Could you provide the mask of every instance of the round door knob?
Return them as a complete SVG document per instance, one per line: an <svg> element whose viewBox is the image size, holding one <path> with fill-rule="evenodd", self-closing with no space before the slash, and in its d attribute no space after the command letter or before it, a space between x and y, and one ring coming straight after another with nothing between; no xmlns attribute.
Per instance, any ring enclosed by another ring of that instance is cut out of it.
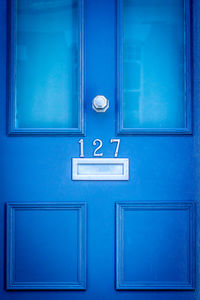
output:
<svg viewBox="0 0 200 300"><path fill-rule="evenodd" d="M109 100L105 97L101 95L99 95L95 97L92 102L92 108L97 112L105 112L109 107Z"/></svg>

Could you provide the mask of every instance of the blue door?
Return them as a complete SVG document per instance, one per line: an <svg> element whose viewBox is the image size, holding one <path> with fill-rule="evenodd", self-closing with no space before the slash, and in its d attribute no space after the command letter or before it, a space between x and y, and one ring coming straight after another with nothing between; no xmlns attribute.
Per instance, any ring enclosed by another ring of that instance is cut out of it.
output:
<svg viewBox="0 0 200 300"><path fill-rule="evenodd" d="M99 299L174 300L195 300L199 299L198 270L199 263L198 250L198 238L199 168L200 106L199 102L200 54L199 18L200 6L197 0L28 0L0 0L0 136L1 195L0 218L0 298L6 300L64 299L85 300Z"/></svg>

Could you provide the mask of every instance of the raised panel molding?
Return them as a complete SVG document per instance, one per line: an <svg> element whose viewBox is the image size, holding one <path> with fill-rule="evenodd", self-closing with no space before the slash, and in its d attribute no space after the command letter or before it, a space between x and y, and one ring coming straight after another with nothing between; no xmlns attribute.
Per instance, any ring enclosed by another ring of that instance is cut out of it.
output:
<svg viewBox="0 0 200 300"><path fill-rule="evenodd" d="M7 208L7 290L14 290L82 290L86 289L86 203L32 203L28 204L20 203L8 203Z"/></svg>
<svg viewBox="0 0 200 300"><path fill-rule="evenodd" d="M57 10L54 11L54 21L51 25L52 29L49 33L49 39L46 34L41 32L41 29L34 33L30 31L29 27L49 26L51 18L48 13L49 9L48 1L44 1L41 9L47 13L40 15L42 11L38 10L36 14L33 7L27 22L24 12L28 10L29 4L19 0L7 0L8 6L8 83L9 90L8 121L8 134L12 136L15 135L69 135L76 136L84 135L84 72L84 0L77 0L74 6L69 5L66 10L67 0L63 7L61 16ZM73 44L73 57L69 57L70 50L67 50L70 44ZM73 22L70 22L70 10L73 10ZM57 48L55 48L50 42L53 39ZM22 58L27 55L28 52L30 60ZM70 72L69 81L65 73ZM62 116L62 109L68 111ZM65 39L61 38L65 31ZM49 47L53 50L47 53ZM17 83L23 81L23 86ZM37 89L41 85L41 91ZM51 81L47 80L51 76ZM40 102L40 97L44 100ZM58 88L59 93L55 92ZM23 45L20 43L23 39ZM76 110L78 114L76 118ZM46 102L48 105L44 106Z"/></svg>
<svg viewBox="0 0 200 300"><path fill-rule="evenodd" d="M145 76L146 70L151 66L145 63L145 67L141 67L143 63L142 58L145 57L145 51L146 47L144 30L139 29L142 22L140 19L141 15L147 19L149 15L153 18L153 11L157 17L156 10L156 5L152 11L145 9L145 5L146 1L140 3L136 1L132 2L127 1L117 0L117 87L117 99L118 103L117 120L117 131L118 135L153 134L171 135L188 134L192 134L192 87L191 74L192 70L191 31L191 12L192 1L188 0L182 1L182 9L184 9L184 16L181 12L181 6L179 6L180 13L186 25L181 30L180 23L177 26L182 32L179 37L184 36L185 41L183 49L184 51L184 66L185 74L183 73L178 75L179 80L183 75L184 86L183 95L183 100L185 104L185 124L173 124L170 127L170 123L159 126L147 124L149 119L142 124L143 118L138 122L124 125L125 117L125 106L131 121L135 121L142 113L142 107L147 109L150 98L150 94L142 106L142 100L144 94L146 95L147 91L143 94L140 89L142 89L142 79L147 87L151 85L146 82L150 79L149 75ZM166 109L157 116L166 115L170 108L170 99L174 97L168 96L164 97L165 92L163 90L158 96L162 94L162 106L167 105ZM125 58L127 59L128 69L131 73L131 62L133 65L134 74L129 75L132 81L136 86L126 86L125 82L128 76L124 68ZM158 84L159 79L164 78L157 73L157 83L159 87L166 86L169 82ZM126 108L125 101L125 92L133 94L130 98L126 100L129 104ZM155 47L152 51L154 54L158 46L164 46L160 43L155 46L152 39L151 47ZM137 10L137 4L143 5L143 14ZM146 115L153 115L155 111L150 104L152 112L146 110ZM159 67L158 56L153 61L152 56L148 63L157 62ZM161 58L161 62L167 63L166 59L167 53L162 60ZM173 110L168 115L169 120L172 118ZM155 93L153 99L155 101L157 89L153 88ZM165 15L170 25L170 16ZM132 10L136 13L131 15L131 5L132 3ZM133 30L133 24L139 30ZM126 55L126 46L130 53ZM137 35L140 35L141 41L138 40ZM175 62L173 70L177 70ZM160 21L163 15L159 13ZM130 11L127 18L126 11ZM171 64L174 60L169 58ZM163 11L167 12L167 6ZM172 99L172 105L176 102ZM159 123L161 119L158 118L157 123ZM161 47L159 53L163 52ZM167 41L167 34L164 40ZM140 114L137 108L140 107ZM168 93L171 85L169 84ZM134 51L129 49L138 49ZM172 53L175 54L175 48ZM172 95L175 94L173 89ZM176 33L178 36L178 28ZM135 104L135 107L130 106ZM133 114L138 112L138 115ZM142 47L140 44L142 40ZM131 52L132 57L129 56ZM145 114L142 115L144 119ZM145 24L142 25L146 28ZM181 92L180 88L177 89ZM177 113L173 116L177 116ZM163 17L163 22L165 22Z"/></svg>
<svg viewBox="0 0 200 300"><path fill-rule="evenodd" d="M116 204L116 290L190 290L194 289L195 281L195 209L193 202L175 203L144 203L122 202Z"/></svg>

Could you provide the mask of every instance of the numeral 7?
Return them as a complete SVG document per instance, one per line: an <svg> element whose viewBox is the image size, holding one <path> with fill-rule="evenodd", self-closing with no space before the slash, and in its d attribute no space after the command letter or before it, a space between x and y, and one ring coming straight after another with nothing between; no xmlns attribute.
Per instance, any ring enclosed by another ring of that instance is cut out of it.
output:
<svg viewBox="0 0 200 300"><path fill-rule="evenodd" d="M119 147L120 143L120 139L111 139L110 142L113 143L118 143L116 144L116 148L114 156L115 157L119 156L118 155Z"/></svg>

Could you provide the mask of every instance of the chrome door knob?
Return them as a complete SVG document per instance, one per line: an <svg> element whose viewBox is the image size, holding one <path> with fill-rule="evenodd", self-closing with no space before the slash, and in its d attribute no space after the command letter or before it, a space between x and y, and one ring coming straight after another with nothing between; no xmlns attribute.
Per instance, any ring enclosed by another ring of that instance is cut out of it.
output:
<svg viewBox="0 0 200 300"><path fill-rule="evenodd" d="M97 112L105 112L109 107L109 100L105 97L101 95L99 95L95 97L92 102L92 108Z"/></svg>

